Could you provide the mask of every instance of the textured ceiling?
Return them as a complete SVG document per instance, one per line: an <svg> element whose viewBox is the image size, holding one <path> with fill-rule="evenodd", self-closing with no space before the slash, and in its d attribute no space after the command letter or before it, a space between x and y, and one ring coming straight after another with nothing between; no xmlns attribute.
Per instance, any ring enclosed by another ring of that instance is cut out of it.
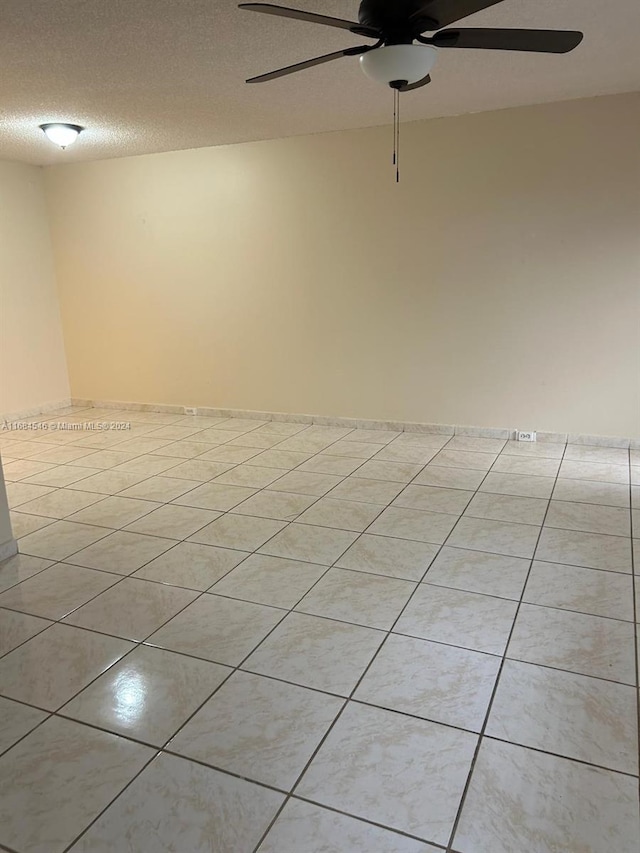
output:
<svg viewBox="0 0 640 853"><path fill-rule="evenodd" d="M364 40L339 30L237 10L236 0L0 0L0 157L40 164L77 161L230 143L390 123L391 93L363 77L356 58L348 58L269 83L247 87L244 78L359 42ZM461 26L484 26L581 29L586 39L574 53L559 56L456 50L441 51L429 86L402 97L404 121L640 89L640 2L633 0L508 0L465 20ZM62 153L44 138L37 124L63 119L86 126L87 130L73 147ZM285 5L356 19L357 0L284 0Z"/></svg>

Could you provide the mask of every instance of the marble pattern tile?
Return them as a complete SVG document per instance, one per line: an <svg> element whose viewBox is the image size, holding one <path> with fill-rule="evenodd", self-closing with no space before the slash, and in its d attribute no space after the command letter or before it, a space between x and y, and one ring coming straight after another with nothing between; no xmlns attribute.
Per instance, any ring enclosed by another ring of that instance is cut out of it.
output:
<svg viewBox="0 0 640 853"><path fill-rule="evenodd" d="M256 846L283 802L285 796L266 788L171 755L161 754L152 762L73 847L70 853L120 853L158 853L162 850L226 853L250 853ZM173 805L180 802L180 811L178 816ZM119 848L122 839L126 839L127 848Z"/></svg>
<svg viewBox="0 0 640 853"><path fill-rule="evenodd" d="M436 545L443 544L458 521L459 516L440 512L430 512L393 506L389 506L381 513L368 530L369 533L402 539L411 539Z"/></svg>
<svg viewBox="0 0 640 853"><path fill-rule="evenodd" d="M633 625L627 622L523 603L520 609L507 652L509 658L542 665L628 684L635 684L635 667L633 643Z"/></svg>
<svg viewBox="0 0 640 853"><path fill-rule="evenodd" d="M57 521L21 538L20 543L20 552L27 554L53 560L63 560L80 550L107 536L111 532L108 528L76 523L68 521Z"/></svg>
<svg viewBox="0 0 640 853"><path fill-rule="evenodd" d="M165 625L148 638L149 644L231 666L237 666L287 614L284 610L205 593Z"/></svg>
<svg viewBox="0 0 640 853"><path fill-rule="evenodd" d="M440 467L430 462L414 480L415 485L433 486L452 489L469 490L476 490L487 476L484 471L469 469Z"/></svg>
<svg viewBox="0 0 640 853"><path fill-rule="evenodd" d="M99 469L64 465L51 468L44 472L25 478L21 482L27 484L31 483L58 488L72 485L76 488L79 488L79 483L96 475L102 473ZM90 488L86 490L99 492L99 489L92 489Z"/></svg>
<svg viewBox="0 0 640 853"><path fill-rule="evenodd" d="M240 464L247 461L261 452L259 448L237 447L230 447L225 444L215 448L202 454L199 458L206 461Z"/></svg>
<svg viewBox="0 0 640 853"><path fill-rule="evenodd" d="M122 531L117 531L100 540L96 543L80 551L68 558L68 562L78 566L82 566L123 575L131 574L176 544L173 540Z"/></svg>
<svg viewBox="0 0 640 853"><path fill-rule="evenodd" d="M60 714L156 746L163 746L198 707L218 688L231 672L230 668L150 646L139 646L113 666L62 708Z"/></svg>
<svg viewBox="0 0 640 853"><path fill-rule="evenodd" d="M234 514L239 514L285 521L293 521L317 500L317 497L276 491L263 490L244 501L230 511Z"/></svg>
<svg viewBox="0 0 640 853"><path fill-rule="evenodd" d="M486 730L489 736L631 774L638 774L638 746L636 696L633 687L507 659L503 668Z"/></svg>
<svg viewBox="0 0 640 853"><path fill-rule="evenodd" d="M380 444L368 442L356 442L352 441L340 440L330 445L326 451L330 455L364 459L369 459L377 453L381 448Z"/></svg>
<svg viewBox="0 0 640 853"><path fill-rule="evenodd" d="M196 598L197 592L128 577L64 618L65 623L136 641L142 641Z"/></svg>
<svg viewBox="0 0 640 853"><path fill-rule="evenodd" d="M25 853L62 853L78 834L85 829L144 766L154 752L145 746L61 718L51 717L7 753L0 762L0 843Z"/></svg>
<svg viewBox="0 0 640 853"><path fill-rule="evenodd" d="M124 497L147 500L158 502L166 502L182 495L200 485L200 481L181 478L174 478L166 475L152 477L130 487L119 493L119 497Z"/></svg>
<svg viewBox="0 0 640 853"><path fill-rule="evenodd" d="M215 483L204 483L181 497L174 499L173 504L210 510L228 511L256 493L256 489L238 486L232 486Z"/></svg>
<svg viewBox="0 0 640 853"><path fill-rule="evenodd" d="M437 546L416 541L400 540L376 535L364 534L345 552L336 565L341 568L415 581L421 580L438 551Z"/></svg>
<svg viewBox="0 0 640 853"><path fill-rule="evenodd" d="M387 505L404 489L402 484L387 481L362 478L355 476L350 476L345 479L331 491L331 497L347 500L367 502L375 504Z"/></svg>
<svg viewBox="0 0 640 853"><path fill-rule="evenodd" d="M525 524L542 525L547 511L548 501L544 499L486 493L477 493L470 502L464 513L465 517L472 517L492 520Z"/></svg>
<svg viewBox="0 0 640 853"><path fill-rule="evenodd" d="M544 527L535 554L537 560L629 573L632 569L630 540L623 537L573 531Z"/></svg>
<svg viewBox="0 0 640 853"><path fill-rule="evenodd" d="M114 496L109 496L87 508L68 516L68 521L81 523L87 525L94 525L118 529L127 525L146 515L161 505L157 502Z"/></svg>
<svg viewBox="0 0 640 853"><path fill-rule="evenodd" d="M133 473L143 474L148 477L152 477L170 469L175 465L176 461L174 458L156 456L150 454L146 455L137 456L122 463L117 466L117 470ZM86 458L88 464L95 464L93 456Z"/></svg>
<svg viewBox="0 0 640 853"><path fill-rule="evenodd" d="M497 458L497 454L449 449L449 444L447 447L439 452L433 459L433 464L439 467L451 467L484 471L488 471Z"/></svg>
<svg viewBox="0 0 640 853"><path fill-rule="evenodd" d="M634 621L632 577L628 574L610 572L554 563L534 561L524 594L523 600L529 603L581 612L594 615L629 621Z"/></svg>
<svg viewBox="0 0 640 853"><path fill-rule="evenodd" d="M545 521L545 525L550 527L621 536L630 536L630 522L629 511L625 508L552 500Z"/></svg>
<svg viewBox="0 0 640 853"><path fill-rule="evenodd" d="M150 536L167 538L171 540L182 540L195 533L220 516L220 512L189 506L179 506L172 504L162 506L127 526L127 531L132 533L145 534Z"/></svg>
<svg viewBox="0 0 640 853"><path fill-rule="evenodd" d="M476 736L431 722L415 719L384 710L350 703L333 728L297 788L297 794L320 803L439 844L447 844L476 746Z"/></svg>
<svg viewBox="0 0 640 853"><path fill-rule="evenodd" d="M491 470L480 486L479 493L491 493L543 499L550 498L556 481L554 477L548 476L535 476L523 474L503 473L497 473Z"/></svg>
<svg viewBox="0 0 640 853"><path fill-rule="evenodd" d="M406 487L393 502L393 506L422 510L454 514L459 516L463 513L473 496L473 492L465 490L455 489L432 486L416 485L412 484Z"/></svg>
<svg viewBox="0 0 640 853"><path fill-rule="evenodd" d="M127 473L119 471L107 470L103 470L92 475L78 480L72 483L73 490L85 491L102 495L115 495L145 480L146 476L139 474ZM76 468L77 473L83 469Z"/></svg>
<svg viewBox="0 0 640 853"><path fill-rule="evenodd" d="M522 594L530 565L531 560L445 546L441 549L423 580L430 584L510 599L519 600Z"/></svg>
<svg viewBox="0 0 640 853"><path fill-rule="evenodd" d="M502 454L507 455L550 458L555 459L562 459L565 451L565 444L561 443L541 442L535 442L531 443L514 440L509 440L505 445Z"/></svg>
<svg viewBox="0 0 640 853"><path fill-rule="evenodd" d="M558 478L553 493L553 500L621 507L629 507L629 486L609 483L601 483L594 481Z"/></svg>
<svg viewBox="0 0 640 853"><path fill-rule="evenodd" d="M473 650L499 655L504 653L516 613L517 604L513 601L425 584L421 584L394 628L396 633L432 640Z"/></svg>
<svg viewBox="0 0 640 853"><path fill-rule="evenodd" d="M329 727L343 706L344 700L315 691L238 670L194 716L170 743L169 749L187 758L192 758L249 779L290 791Z"/></svg>
<svg viewBox="0 0 640 853"><path fill-rule="evenodd" d="M12 557L0 563L0 591L3 591L37 574L52 564L51 560L48 560L19 553Z"/></svg>
<svg viewBox="0 0 640 853"><path fill-rule="evenodd" d="M253 464L269 468L283 469L290 470L297 467L309 459L311 455L307 452L298 452L282 450L276 448L272 448L261 453L251 459L247 464L253 465Z"/></svg>
<svg viewBox="0 0 640 853"><path fill-rule="evenodd" d="M528 524L523 524L466 517L462 517L447 540L447 545L511 556L529 558L533 556L541 528Z"/></svg>
<svg viewBox="0 0 640 853"><path fill-rule="evenodd" d="M260 552L273 556L280 556L285 558L326 565L332 565L358 537L358 533L299 524L294 522L290 524L260 549Z"/></svg>
<svg viewBox="0 0 640 853"><path fill-rule="evenodd" d="M253 553L240 565L215 584L211 591L216 594L280 608L293 608L322 576L327 571L327 567Z"/></svg>
<svg viewBox="0 0 640 853"><path fill-rule="evenodd" d="M41 485L35 485L22 482L16 482L6 484L6 492L9 509L14 509L22 504L26 504L51 493L53 490L49 487ZM46 515L46 513L41 512L35 514Z"/></svg>
<svg viewBox="0 0 640 853"><path fill-rule="evenodd" d="M601 463L567 460L562 462L559 472L560 477L569 479L590 480L600 482L616 483L625 485L629 483L629 466L605 463Z"/></svg>
<svg viewBox="0 0 640 853"><path fill-rule="evenodd" d="M378 850L387 853L438 853L438 848L351 817L293 798L287 803L256 853L300 853L303 849L307 853L371 853Z"/></svg>
<svg viewBox="0 0 640 853"><path fill-rule="evenodd" d="M84 631L61 624L54 624L45 631L38 634L0 660L0 690L4 696L52 711L57 709L130 650L133 645L122 640Z"/></svg>
<svg viewBox="0 0 640 853"><path fill-rule="evenodd" d="M47 713L11 700L0 697L0 755L49 717Z"/></svg>
<svg viewBox="0 0 640 853"><path fill-rule="evenodd" d="M577 444L568 444L564 456L565 460L589 462L607 463L625 465L629 465L629 453L628 449L608 447L592 446Z"/></svg>
<svg viewBox="0 0 640 853"><path fill-rule="evenodd" d="M243 665L242 669L347 697L353 689L385 637L384 632L333 620L292 612L252 654Z"/></svg>
<svg viewBox="0 0 640 853"><path fill-rule="evenodd" d="M297 611L353 623L368 627L390 630L393 624L415 589L415 583L404 580L343 569L335 568L329 570L301 601L296 607Z"/></svg>
<svg viewBox="0 0 640 853"><path fill-rule="evenodd" d="M272 484L271 489L275 491L281 491L313 496L320 497L328 492L341 482L342 477L337 475L299 471L291 471Z"/></svg>
<svg viewBox="0 0 640 853"><path fill-rule="evenodd" d="M4 655L16 648L32 637L49 627L52 623L48 620L31 615L15 611L2 609L0 613L0 655Z"/></svg>
<svg viewBox="0 0 640 853"><path fill-rule="evenodd" d="M512 853L516 850L525 850L529 853L578 850L582 853L599 853L610 850L619 853L636 853L640 830L637 805L637 781L630 777L538 752L519 746L486 739L481 746L453 844L454 850L466 853L488 850L492 853Z"/></svg>
<svg viewBox="0 0 640 853"><path fill-rule="evenodd" d="M385 480L402 483L409 483L420 471L422 467L420 464L392 462L376 459L372 459L360 466L358 470L358 477L377 480Z"/></svg>
<svg viewBox="0 0 640 853"><path fill-rule="evenodd" d="M7 482L14 482L49 470L55 466L51 463L33 461L19 459L21 460L9 461L4 463L4 475Z"/></svg>
<svg viewBox="0 0 640 853"><path fill-rule="evenodd" d="M190 541L198 543L251 552L256 550L271 539L286 526L284 522L256 517L230 514L225 514L201 529L190 537Z"/></svg>
<svg viewBox="0 0 640 853"><path fill-rule="evenodd" d="M245 552L187 542L181 542L137 571L134 577L196 590L205 591L223 577L248 556Z"/></svg>
<svg viewBox="0 0 640 853"><path fill-rule="evenodd" d="M231 463L224 463L207 461L200 458L194 458L179 463L170 469L170 474L172 478L181 478L202 483L213 479L233 467Z"/></svg>
<svg viewBox="0 0 640 853"><path fill-rule="evenodd" d="M382 461L425 465L431 461L438 452L440 445L433 447L403 443L397 441L393 441L378 452L375 456L375 460Z"/></svg>
<svg viewBox="0 0 640 853"><path fill-rule="evenodd" d="M554 477L557 475L561 465L560 459L536 458L518 456L500 455L492 467L491 472L537 476Z"/></svg>
<svg viewBox="0 0 640 853"><path fill-rule="evenodd" d="M0 594L0 606L52 620L58 620L115 584L121 579L118 575L60 563L52 566L12 588Z"/></svg>
<svg viewBox="0 0 640 853"><path fill-rule="evenodd" d="M245 464L237 466L216 478L215 482L228 485L244 486L257 489L266 487L288 472L287 468L262 467L257 464Z"/></svg>
<svg viewBox="0 0 640 853"><path fill-rule="evenodd" d="M496 454L502 451L507 442L501 439L477 437L468 435L456 435L447 443L446 450L481 452L492 454Z"/></svg>
<svg viewBox="0 0 640 853"><path fill-rule="evenodd" d="M498 657L438 643L392 634L387 639L354 694L354 699L442 723L479 732L482 727L500 665Z"/></svg>
<svg viewBox="0 0 640 853"><path fill-rule="evenodd" d="M363 503L347 500L339 500L332 497L323 497L300 515L297 519L298 523L361 532L367 529L370 525L382 512L384 505L369 503Z"/></svg>

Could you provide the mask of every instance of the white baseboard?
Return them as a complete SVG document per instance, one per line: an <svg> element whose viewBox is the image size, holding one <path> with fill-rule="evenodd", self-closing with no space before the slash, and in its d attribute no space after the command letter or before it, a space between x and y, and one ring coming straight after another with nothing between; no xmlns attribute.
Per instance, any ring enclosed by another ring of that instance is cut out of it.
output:
<svg viewBox="0 0 640 853"><path fill-rule="evenodd" d="M396 421L389 421L294 413L288 413L208 407L192 407L197 409L197 415L201 417L229 418L234 417L270 421L281 421L339 427L432 433L451 436L460 435L508 440L515 437L516 432L515 428L488 428L458 425L451 425ZM543 443L566 443L608 447L640 449L640 439L631 439L622 437L538 431L537 441ZM74 406L91 407L136 412L153 412L167 414L184 414L185 406L172 404L153 404L116 401L78 399L74 398L70 401Z"/></svg>
<svg viewBox="0 0 640 853"><path fill-rule="evenodd" d="M7 422L11 422L46 414L55 413L61 410L69 408L73 405L71 398L64 398L66 399L44 403L38 406L23 410L6 413L0 415L0 421Z"/></svg>

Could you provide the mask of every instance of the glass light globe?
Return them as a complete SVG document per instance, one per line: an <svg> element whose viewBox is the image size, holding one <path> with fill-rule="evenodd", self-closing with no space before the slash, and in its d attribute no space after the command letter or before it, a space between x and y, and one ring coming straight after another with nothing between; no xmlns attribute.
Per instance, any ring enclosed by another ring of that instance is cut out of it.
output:
<svg viewBox="0 0 640 853"><path fill-rule="evenodd" d="M405 81L409 84L415 83L427 76L432 68L437 57L437 49L428 45L403 44L399 45L391 45L372 50L360 56L360 64L363 71L368 77L376 82L386 85L396 81Z"/></svg>
<svg viewBox="0 0 640 853"><path fill-rule="evenodd" d="M65 148L75 142L83 129L81 126L67 123L47 123L39 126L51 142L63 148Z"/></svg>

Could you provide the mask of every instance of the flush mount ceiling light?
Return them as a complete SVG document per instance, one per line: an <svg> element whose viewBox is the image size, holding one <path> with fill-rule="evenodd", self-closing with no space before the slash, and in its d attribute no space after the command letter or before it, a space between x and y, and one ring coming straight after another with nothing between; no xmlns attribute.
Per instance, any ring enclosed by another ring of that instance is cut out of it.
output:
<svg viewBox="0 0 640 853"><path fill-rule="evenodd" d="M46 123L39 126L46 136L50 141L64 150L68 146L74 143L77 139L79 135L84 129L82 126L68 123Z"/></svg>

